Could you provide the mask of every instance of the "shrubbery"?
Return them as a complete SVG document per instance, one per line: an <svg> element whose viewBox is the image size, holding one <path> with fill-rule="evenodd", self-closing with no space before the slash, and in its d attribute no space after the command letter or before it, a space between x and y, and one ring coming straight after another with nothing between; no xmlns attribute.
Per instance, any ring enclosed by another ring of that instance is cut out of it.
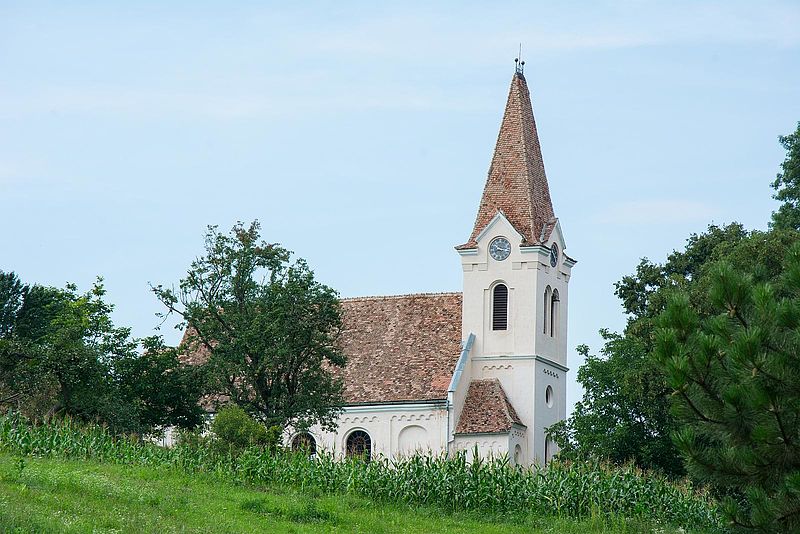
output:
<svg viewBox="0 0 800 534"><path fill-rule="evenodd" d="M218 439L234 451L240 451L248 447L253 447L274 449L278 446L281 432L280 427L274 426L268 429L245 412L240 406L226 406L218 411L211 425L211 430Z"/></svg>
<svg viewBox="0 0 800 534"><path fill-rule="evenodd" d="M715 503L687 485L673 483L662 477L643 472L631 466L613 467L600 463L568 464L551 463L546 470L517 469L504 460L468 462L462 453L452 458L418 456L394 461L378 458L368 462L356 459L341 461L323 452L313 456L250 446L237 453L184 443L170 449L111 435L106 429L96 426L82 426L68 421L37 427L18 417L0 416L0 450L15 454L79 458L135 465L161 466L189 473L203 473L242 483L261 485L288 485L306 491L326 493L353 493L378 501L437 506L444 510L499 514L518 514L548 517L582 518L599 516L635 518L692 529L720 530L720 523Z"/></svg>

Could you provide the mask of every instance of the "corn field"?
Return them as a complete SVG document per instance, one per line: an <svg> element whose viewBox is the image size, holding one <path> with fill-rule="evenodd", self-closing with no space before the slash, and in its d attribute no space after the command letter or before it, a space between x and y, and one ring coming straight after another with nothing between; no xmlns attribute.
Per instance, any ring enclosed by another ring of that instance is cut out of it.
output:
<svg viewBox="0 0 800 534"><path fill-rule="evenodd" d="M0 453L92 460L112 463L172 468L191 474L204 474L236 482L261 486L287 485L314 493L353 493L381 502L402 502L412 505L436 506L444 510L499 514L519 514L562 517L578 519L597 516L621 516L694 530L717 531L722 528L713 500L684 484L678 484L656 475L643 472L633 467L613 467L599 463L565 464L553 462L545 469L519 469L502 460L468 462L463 454L450 458L418 456L392 461L377 459L367 462L358 459L340 460L324 453L313 456L285 451L266 451L254 448L246 449L239 454L221 453L212 448L186 444L165 448L135 439L113 436L104 427L80 425L67 420L43 425L33 424L16 415L0 415Z"/></svg>

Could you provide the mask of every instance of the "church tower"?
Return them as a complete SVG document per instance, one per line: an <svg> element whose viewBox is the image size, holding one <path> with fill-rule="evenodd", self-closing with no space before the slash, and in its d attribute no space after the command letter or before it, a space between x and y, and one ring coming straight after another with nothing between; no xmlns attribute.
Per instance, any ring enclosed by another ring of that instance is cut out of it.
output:
<svg viewBox="0 0 800 534"><path fill-rule="evenodd" d="M494 153L473 229L466 243L456 247L461 259L464 278L463 287L462 340L472 339L467 372L474 383L499 382L511 412L517 416L508 447L509 456L518 464L546 463L556 451L553 443L546 439L544 429L566 417L566 402L568 281L576 261L566 255L566 243L552 204L528 88L522 70L519 66L513 77ZM462 408L456 403L456 413Z"/></svg>

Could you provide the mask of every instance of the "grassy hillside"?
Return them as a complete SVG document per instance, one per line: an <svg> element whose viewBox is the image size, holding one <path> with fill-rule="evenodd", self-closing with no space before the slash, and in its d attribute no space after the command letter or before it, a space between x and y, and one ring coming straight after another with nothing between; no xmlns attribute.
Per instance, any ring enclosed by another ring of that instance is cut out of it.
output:
<svg viewBox="0 0 800 534"><path fill-rule="evenodd" d="M86 461L30 458L2 454L0 458L0 532L198 532L217 533L250 532L362 532L379 533L410 532L483 533L544 532L562 533L613 532L639 532L653 530L644 522L596 518L577 521L565 519L524 517L494 521L467 514L444 514L432 508L376 504L364 498L351 495L314 496L283 488L255 489L223 482L207 476L183 474L172 469L118 465Z"/></svg>
<svg viewBox="0 0 800 534"><path fill-rule="evenodd" d="M251 447L234 453L217 440L195 438L168 450L132 437L114 437L103 427L76 424L68 420L38 426L16 416L0 416L0 533L20 526L23 531L62 530L73 521L79 532L100 525L107 530L168 531L186 526L185 531L225 532L290 530L387 531L534 531L641 531L680 525L686 531L721 531L715 502L686 483L679 483L629 467L615 467L595 462L565 464L554 462L545 469L517 469L502 459L469 463L462 453L451 458L418 456L395 461L383 459L341 461L326 453L310 456L280 449L272 451Z"/></svg>

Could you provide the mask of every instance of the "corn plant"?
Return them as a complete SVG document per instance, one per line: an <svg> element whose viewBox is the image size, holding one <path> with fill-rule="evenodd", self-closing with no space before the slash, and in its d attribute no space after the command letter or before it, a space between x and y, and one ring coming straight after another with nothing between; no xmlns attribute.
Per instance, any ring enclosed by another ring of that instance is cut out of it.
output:
<svg viewBox="0 0 800 534"><path fill-rule="evenodd" d="M284 485L315 493L353 493L380 502L402 502L411 505L433 505L447 511L552 516L577 519L600 516L635 518L657 523L711 531L722 529L717 509L712 499L685 483L677 483L630 466L614 467L597 462L577 463L550 463L546 469L523 469L513 466L504 458L469 462L466 455L442 456L415 456L394 460L379 458L366 462L360 459L338 459L324 451L314 456L282 450L268 450L252 447L234 455L221 449L184 443L171 448L164 448L148 442L112 434L105 428L94 425L79 425L67 419L37 426L16 415L0 416L0 450L10 454L88 459L104 462L172 468L189 473L205 474L236 482L265 486Z"/></svg>

